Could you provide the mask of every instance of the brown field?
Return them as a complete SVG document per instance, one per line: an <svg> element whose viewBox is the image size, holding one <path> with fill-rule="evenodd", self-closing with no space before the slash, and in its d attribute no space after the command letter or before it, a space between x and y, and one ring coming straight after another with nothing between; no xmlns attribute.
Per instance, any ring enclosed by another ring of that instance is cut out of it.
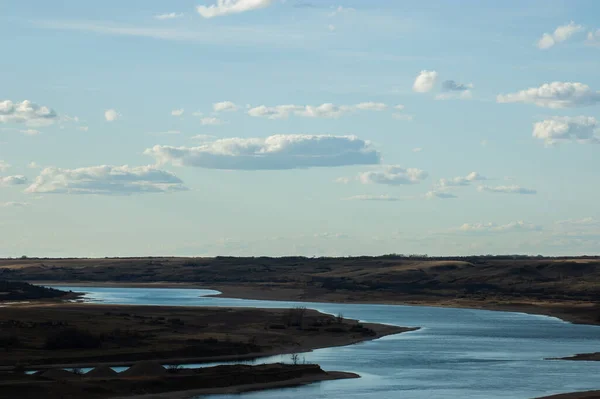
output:
<svg viewBox="0 0 600 399"><path fill-rule="evenodd" d="M183 363L250 358L272 354L308 351L312 349L350 344L410 330L406 328L374 324L359 324L355 321L323 314L313 310L299 309L202 308L139 306L120 306L85 304L43 304L37 305L5 307L0 313L0 346L4 347L0 362L6 369L16 365L37 369L42 365L60 365L94 366L100 363L115 365L127 365L139 360L158 359L165 363Z"/></svg>
<svg viewBox="0 0 600 399"><path fill-rule="evenodd" d="M212 258L118 258L88 259L0 259L0 279L37 282L102 283L131 285L138 284L150 284L154 286L183 285L218 289L228 296L254 299L378 303L397 303L510 310L551 315L573 322L595 324L600 323L600 257L560 258L497 256L448 258L429 258L388 255L379 257L327 258L286 257L282 258L255 257L251 258L220 257Z"/></svg>

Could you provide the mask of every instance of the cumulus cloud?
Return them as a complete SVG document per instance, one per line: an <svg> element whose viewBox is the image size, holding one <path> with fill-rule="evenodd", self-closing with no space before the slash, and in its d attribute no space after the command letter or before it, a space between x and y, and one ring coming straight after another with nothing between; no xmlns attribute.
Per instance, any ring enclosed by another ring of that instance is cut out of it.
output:
<svg viewBox="0 0 600 399"><path fill-rule="evenodd" d="M387 109L387 105L383 103L371 102L365 102L352 105L337 105L330 103L325 103L316 106L310 105L296 105L292 104L271 106L267 106L263 105L255 107L251 107L248 111L248 115L255 117L262 117L270 119L283 119L287 118L291 115L314 118L337 118L347 113L358 111L381 111Z"/></svg>
<svg viewBox="0 0 600 399"><path fill-rule="evenodd" d="M184 13L180 13L172 12L171 13L167 13L156 15L154 17L155 19L160 20L164 20L175 19L180 18L184 16Z"/></svg>
<svg viewBox="0 0 600 399"><path fill-rule="evenodd" d="M13 102L9 100L0 101L0 123L23 123L29 126L35 127L40 126L47 126L53 123L57 120L57 116L56 112L48 107L39 105L27 100L20 102Z"/></svg>
<svg viewBox="0 0 600 399"><path fill-rule="evenodd" d="M268 7L275 1L273 0L217 0L216 4L208 6L197 6L196 8L198 13L205 18L210 18L240 13Z"/></svg>
<svg viewBox="0 0 600 399"><path fill-rule="evenodd" d="M547 145L551 145L564 142L576 142L584 144L591 143L600 143L600 125L594 117L582 116L574 117L555 117L535 123L533 127L533 137L544 141Z"/></svg>
<svg viewBox="0 0 600 399"><path fill-rule="evenodd" d="M213 110L216 112L231 111L235 111L239 110L236 104L230 101L224 101L222 102L218 102L213 104Z"/></svg>
<svg viewBox="0 0 600 399"><path fill-rule="evenodd" d="M123 195L142 193L153 193L182 191L187 190L182 181L172 173L150 166L130 167L126 165L120 166L103 165L99 166L87 167L73 169L65 169L52 167L43 169L32 184L25 191L29 193L52 193L75 194Z"/></svg>
<svg viewBox="0 0 600 399"><path fill-rule="evenodd" d="M502 103L525 103L534 104L541 107L554 108L552 109L586 106L594 105L600 102L600 92L594 91L588 86L584 84L576 82L554 82L550 83L546 83L537 88L531 88L514 93L503 95L497 95L497 102Z"/></svg>
<svg viewBox="0 0 600 399"><path fill-rule="evenodd" d="M438 77L438 73L436 71L432 71L422 70L415 80L413 86L413 92L424 93L431 91L434 87Z"/></svg>
<svg viewBox="0 0 600 399"><path fill-rule="evenodd" d="M457 196L451 193L445 191L441 191L433 190L425 194L425 198L428 199L453 199L458 198Z"/></svg>
<svg viewBox="0 0 600 399"><path fill-rule="evenodd" d="M425 171L415 168L404 168L397 165L386 165L381 170L364 172L358 175L358 179L361 183L366 184L374 183L377 184L398 185L413 184L419 183L429 176Z"/></svg>
<svg viewBox="0 0 600 399"><path fill-rule="evenodd" d="M114 109L109 109L104 112L105 119L106 121L111 122L115 121L120 118L121 115Z"/></svg>
<svg viewBox="0 0 600 399"><path fill-rule="evenodd" d="M376 164L380 163L380 153L372 149L369 143L354 136L308 135L274 135L266 138L233 138L221 139L206 143L196 147L178 147L157 145L151 148L146 149L144 153L153 157L161 164L170 163L179 166L188 166L215 169L244 170L277 170L319 167L332 167L336 166Z"/></svg>
<svg viewBox="0 0 600 399"><path fill-rule="evenodd" d="M587 39L586 44L592 46L596 46L600 47L600 29L599 29L594 32L595 31L590 31L587 36Z"/></svg>
<svg viewBox="0 0 600 399"><path fill-rule="evenodd" d="M5 171L11 167L11 165L7 163L3 160L0 160L0 172L4 172Z"/></svg>
<svg viewBox="0 0 600 399"><path fill-rule="evenodd" d="M223 121L215 117L204 117L200 119L201 124L207 126L205 125L214 126L223 124Z"/></svg>
<svg viewBox="0 0 600 399"><path fill-rule="evenodd" d="M583 26L575 24L572 20L569 24L564 25L557 27L553 33L544 33L537 43L537 47L543 50L548 49L552 47L557 44L565 41L575 34L584 30Z"/></svg>
<svg viewBox="0 0 600 399"><path fill-rule="evenodd" d="M21 175L14 175L12 176L0 177L0 186L5 186L22 185L27 183L27 179L25 176Z"/></svg>
<svg viewBox="0 0 600 399"><path fill-rule="evenodd" d="M478 190L482 192L501 193L515 194L532 195L538 192L534 189L530 189L521 187L517 185L513 185L509 186L478 186Z"/></svg>
<svg viewBox="0 0 600 399"><path fill-rule="evenodd" d="M402 201L403 199L404 198L385 195L357 195L349 197L343 199L346 200L369 201L382 201L391 202Z"/></svg>
<svg viewBox="0 0 600 399"><path fill-rule="evenodd" d="M172 116L179 117L183 115L185 111L183 110L185 109L174 109L176 110L172 110L171 113Z"/></svg>
<svg viewBox="0 0 600 399"><path fill-rule="evenodd" d="M491 232L496 233L507 232L524 231L522 232L531 231L537 231L541 230L541 227L533 224L527 223L523 221L516 221L503 225L498 225L494 223L466 223L459 227L458 230L464 232Z"/></svg>
<svg viewBox="0 0 600 399"><path fill-rule="evenodd" d="M465 176L456 177L448 179L444 178L439 180L438 185L439 187L443 188L461 186L466 186L476 181L488 180L485 177L476 172L472 172Z"/></svg>

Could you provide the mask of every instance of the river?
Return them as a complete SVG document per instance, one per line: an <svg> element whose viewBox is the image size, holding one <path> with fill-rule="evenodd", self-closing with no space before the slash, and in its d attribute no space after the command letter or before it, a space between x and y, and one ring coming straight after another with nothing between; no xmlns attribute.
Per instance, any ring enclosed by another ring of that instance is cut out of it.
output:
<svg viewBox="0 0 600 399"><path fill-rule="evenodd" d="M309 362L319 363L325 370L349 371L361 375L361 379L324 382L301 387L250 393L239 395L218 395L210 399L361 399L365 398L388 399L422 399L445 398L493 399L498 398L524 399L556 393L600 389L600 362L568 361L553 361L544 359L600 350L600 327L572 324L550 317L508 312L411 306L319 303L303 303L234 299L206 296L218 292L209 290L162 288L127 288L54 286L54 288L86 292L85 300L109 304L280 308L302 306L363 321L408 326L419 326L420 330L387 337L355 345L317 350L299 356ZM289 361L289 356L274 356L256 362Z"/></svg>

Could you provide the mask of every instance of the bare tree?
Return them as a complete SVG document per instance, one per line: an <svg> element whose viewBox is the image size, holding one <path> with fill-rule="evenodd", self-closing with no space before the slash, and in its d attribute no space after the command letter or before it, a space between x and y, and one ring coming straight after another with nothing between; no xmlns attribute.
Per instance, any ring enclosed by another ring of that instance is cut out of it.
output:
<svg viewBox="0 0 600 399"><path fill-rule="evenodd" d="M294 353L292 355L291 353L290 359L293 365L298 365L300 360L299 355L300 354Z"/></svg>

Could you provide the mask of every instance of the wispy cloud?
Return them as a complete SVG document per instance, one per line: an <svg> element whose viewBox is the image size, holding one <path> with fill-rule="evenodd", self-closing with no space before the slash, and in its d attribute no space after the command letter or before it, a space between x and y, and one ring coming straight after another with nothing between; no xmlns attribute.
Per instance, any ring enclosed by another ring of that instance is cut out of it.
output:
<svg viewBox="0 0 600 399"><path fill-rule="evenodd" d="M173 12L169 13L168 13L156 15L153 17L158 20L164 20L175 19L180 18L184 16L184 13L180 13Z"/></svg>
<svg viewBox="0 0 600 399"><path fill-rule="evenodd" d="M265 8L274 3L274 0L217 0L215 4L208 6L201 5L196 8L198 13L205 18L211 18L246 12Z"/></svg>

